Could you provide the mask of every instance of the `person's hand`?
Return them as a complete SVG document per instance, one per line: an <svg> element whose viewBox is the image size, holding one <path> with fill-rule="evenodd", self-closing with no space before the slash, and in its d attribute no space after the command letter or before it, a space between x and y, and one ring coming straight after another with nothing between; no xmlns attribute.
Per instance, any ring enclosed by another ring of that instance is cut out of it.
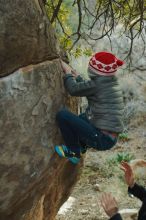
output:
<svg viewBox="0 0 146 220"><path fill-rule="evenodd" d="M61 59L61 65L65 74L69 73L72 74L72 68L67 64L63 61Z"/></svg>
<svg viewBox="0 0 146 220"><path fill-rule="evenodd" d="M72 75L76 78L78 75L79 77L79 74L76 70L72 69L71 71Z"/></svg>
<svg viewBox="0 0 146 220"><path fill-rule="evenodd" d="M133 171L130 165L126 162L122 161L121 164L121 169L124 171L125 175L125 180L128 186L131 188L133 187L135 183Z"/></svg>
<svg viewBox="0 0 146 220"><path fill-rule="evenodd" d="M100 201L101 205L106 213L110 218L114 216L116 213L117 215L118 209L118 205L116 199L110 194L112 193L104 193L101 198Z"/></svg>

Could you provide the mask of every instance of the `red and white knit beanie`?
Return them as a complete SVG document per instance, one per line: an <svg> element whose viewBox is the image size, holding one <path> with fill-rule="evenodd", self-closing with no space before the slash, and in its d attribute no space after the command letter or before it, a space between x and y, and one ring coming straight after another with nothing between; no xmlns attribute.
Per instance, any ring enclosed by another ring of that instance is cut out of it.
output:
<svg viewBox="0 0 146 220"><path fill-rule="evenodd" d="M107 52L99 52L95 54L94 54L90 60L89 62L88 69L95 73L100 75L109 76L114 75L118 68L118 67L123 65L124 63L123 61L118 59L119 58L115 58L117 57L111 53Z"/></svg>

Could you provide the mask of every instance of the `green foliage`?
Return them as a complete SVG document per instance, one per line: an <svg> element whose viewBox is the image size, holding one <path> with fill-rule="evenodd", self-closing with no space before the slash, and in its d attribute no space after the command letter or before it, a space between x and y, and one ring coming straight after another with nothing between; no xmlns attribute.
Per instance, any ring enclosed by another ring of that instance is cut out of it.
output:
<svg viewBox="0 0 146 220"><path fill-rule="evenodd" d="M91 56L93 52L90 48L81 48L81 46L76 47L72 52L72 55L76 58L77 58L83 55L87 56Z"/></svg>
<svg viewBox="0 0 146 220"><path fill-rule="evenodd" d="M56 31L57 36L60 42L61 47L68 51L72 48L73 44L75 38L73 33L75 33L78 25L78 21L77 8L76 6L72 7L72 3L74 3L70 0L66 0L62 2L59 12L56 19L52 22L54 23L52 24ZM81 46L79 44L78 46L70 51L72 55L76 58L81 56L83 55L87 56L91 56L93 52L92 51L90 47L86 48L81 48ZM46 10L49 20L51 21L54 11L58 3L58 0L54 0L52 6L52 2L51 0L47 0L46 6Z"/></svg>
<svg viewBox="0 0 146 220"><path fill-rule="evenodd" d="M72 34L72 32L71 28L68 24L68 18L71 12L69 8L67 7L65 3L62 3L58 14L56 18L54 19L52 24L56 31L57 36L60 41L61 45L65 48L67 48L71 46L71 44L70 40L67 39L67 36ZM47 0L46 5L46 11L50 22L53 16L54 11L57 6L58 2L58 0L54 0L52 5L52 1L48 0ZM64 31L64 33L63 34L62 27ZM61 28L60 26L61 23Z"/></svg>
<svg viewBox="0 0 146 220"><path fill-rule="evenodd" d="M123 141L128 141L129 140L128 133L122 133L120 134L119 135L119 139Z"/></svg>
<svg viewBox="0 0 146 220"><path fill-rule="evenodd" d="M134 155L132 155L127 152L122 152L118 153L110 158L108 161L108 164L111 165L116 165L122 162L123 161L128 162L132 160L133 158L134 160Z"/></svg>
<svg viewBox="0 0 146 220"><path fill-rule="evenodd" d="M83 54L87 56L91 56L93 52L91 49L92 48L86 48L83 50Z"/></svg>
<svg viewBox="0 0 146 220"><path fill-rule="evenodd" d="M77 47L73 52L73 56L76 58L80 57L82 55L82 51L81 47Z"/></svg>
<svg viewBox="0 0 146 220"><path fill-rule="evenodd" d="M123 0L116 1L106 0L94 0L90 1L84 0L77 1L67 0L59 1L61 0L47 0L46 5L46 11L49 18L56 31L57 35L62 47L67 51L72 53L76 57L83 55L89 56L93 53L90 46L91 41L100 39L107 35L109 38L113 31L115 26L119 23L123 24L126 30L130 30L131 39L133 39L136 34L141 32L144 27L144 22L143 22L146 18L146 9L145 11L146 4L146 0L142 1L136 0L131 0L127 1ZM89 48L84 49L79 46L78 41L82 39L89 43ZM131 31L133 29L137 31L134 36ZM76 49L73 48L76 43ZM54 13L57 8L57 13Z"/></svg>
<svg viewBox="0 0 146 220"><path fill-rule="evenodd" d="M66 50L68 50L72 45L72 40L68 38L63 35L60 35L58 38L60 42L60 44L62 47L63 48Z"/></svg>

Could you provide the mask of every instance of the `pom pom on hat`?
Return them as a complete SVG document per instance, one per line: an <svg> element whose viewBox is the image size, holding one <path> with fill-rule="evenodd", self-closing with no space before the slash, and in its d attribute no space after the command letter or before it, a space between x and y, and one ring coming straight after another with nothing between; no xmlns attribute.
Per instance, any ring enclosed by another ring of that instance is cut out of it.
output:
<svg viewBox="0 0 146 220"><path fill-rule="evenodd" d="M118 67L123 65L124 63L123 61L117 58L114 54L107 52L101 52L94 54L91 58L89 62L89 67L88 65L89 71L91 68L92 72L93 72L97 74L102 75L109 76L114 75L117 70Z"/></svg>
<svg viewBox="0 0 146 220"><path fill-rule="evenodd" d="M125 63L121 60L117 60L116 62L118 66L121 66Z"/></svg>

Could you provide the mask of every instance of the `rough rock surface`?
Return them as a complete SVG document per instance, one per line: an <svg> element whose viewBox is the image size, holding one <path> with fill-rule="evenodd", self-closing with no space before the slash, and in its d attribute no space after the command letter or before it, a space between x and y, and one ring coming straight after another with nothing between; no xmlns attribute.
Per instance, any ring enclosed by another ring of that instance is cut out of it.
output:
<svg viewBox="0 0 146 220"><path fill-rule="evenodd" d="M49 61L36 65L35 67L31 66L21 69L6 77L1 78L0 83L0 140L1 155L0 156L0 219L6 219L8 214L8 219L14 215L14 219L35 219L53 219L58 208L69 194L71 187L76 181L78 173L76 166L73 166L68 162L57 157L53 149L54 145L61 142L60 137L55 120L55 115L58 110L64 106L65 100L65 92L62 84L60 84L62 76L60 70L60 64L58 60ZM42 218L30 217L33 216L34 212L36 212L43 216ZM35 211L30 209L33 208L37 207ZM38 206L42 211L38 212ZM24 213L28 209L28 214ZM43 211L45 214L41 214Z"/></svg>
<svg viewBox="0 0 146 220"><path fill-rule="evenodd" d="M60 133L55 120L56 112L67 103L72 110L77 111L77 99L70 99L66 102L67 97L64 88L62 78L62 73L59 58L59 50L56 45L55 35L45 16L43 5L38 0L30 0L26 1L20 0L7 0L9 1L0 0L0 74L0 113L0 148L1 152L0 157L0 220L53 220L57 212L60 207L68 197L79 175L81 164L77 166L73 165L65 159L61 159L54 152L54 145L62 142Z"/></svg>
<svg viewBox="0 0 146 220"><path fill-rule="evenodd" d="M41 0L29 0L25 1L21 0L0 0L0 61L0 76L8 75L19 68L31 64L35 64L48 59L53 59L59 56L57 50L57 46L56 39L55 35L47 18L45 15L44 9Z"/></svg>

